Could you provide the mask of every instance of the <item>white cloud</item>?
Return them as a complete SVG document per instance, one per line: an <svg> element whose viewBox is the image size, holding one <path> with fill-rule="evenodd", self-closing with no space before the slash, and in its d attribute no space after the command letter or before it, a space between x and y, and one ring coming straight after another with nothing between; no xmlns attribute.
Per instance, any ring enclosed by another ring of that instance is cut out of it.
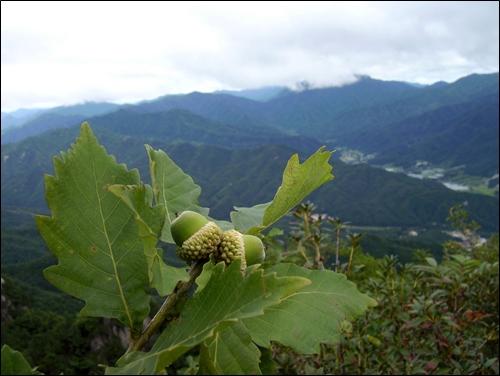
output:
<svg viewBox="0 0 500 376"><path fill-rule="evenodd" d="M170 93L252 88L267 85L294 85L304 79L317 86L339 85L354 81L354 74L366 74L379 79L430 83L440 80L452 81L471 73L485 73L499 70L499 2L267 2L263 3L219 2L1 2L2 46L2 110L58 104L69 104L86 100L104 100L120 102L151 98Z"/></svg>

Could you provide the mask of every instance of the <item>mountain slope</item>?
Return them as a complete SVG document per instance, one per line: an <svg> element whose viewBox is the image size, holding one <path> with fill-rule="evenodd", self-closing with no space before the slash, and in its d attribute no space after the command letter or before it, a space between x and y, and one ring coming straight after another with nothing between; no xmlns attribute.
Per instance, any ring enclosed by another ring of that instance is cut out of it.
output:
<svg viewBox="0 0 500 376"><path fill-rule="evenodd" d="M128 107L132 111L143 113L148 112L161 112L174 109L186 109L198 115L217 121L228 124L250 126L270 126L261 113L262 103L245 98L224 94L207 94L196 92L181 96L168 96L157 100L142 104Z"/></svg>
<svg viewBox="0 0 500 376"><path fill-rule="evenodd" d="M473 75L465 77L451 84L434 86L402 92L387 99L386 103L378 103L353 109L343 110L326 119L315 127L306 132L300 132L313 137L318 134L322 134L332 141L335 145L343 145L347 138L354 138L361 132L400 121L409 117L413 117L440 107L464 102L491 95L498 94L499 88L498 73L485 75Z"/></svg>
<svg viewBox="0 0 500 376"><path fill-rule="evenodd" d="M329 124L329 119L343 112L373 106L379 106L395 100L405 93L412 93L419 90L405 83L375 80L368 77L361 77L359 81L352 84L336 87L308 90L296 93L292 93L269 101L263 104L263 111L269 122L298 133L315 137L324 136L326 131L327 136L331 137L330 129L322 124Z"/></svg>
<svg viewBox="0 0 500 376"><path fill-rule="evenodd" d="M357 135L344 138L344 144L353 149L359 149L367 153L379 153L370 163L381 164L392 163L405 167L410 167L418 160L426 160L436 165L443 164L450 166L463 165L469 175L490 176L498 172L499 107L498 102L498 93L470 101L447 106L443 106L418 116L406 118L402 121L382 126L362 132Z"/></svg>
<svg viewBox="0 0 500 376"><path fill-rule="evenodd" d="M18 126L26 122L40 114L45 110L42 109L26 109L22 108L8 113L1 112L1 126L2 132L9 127L13 127Z"/></svg>
<svg viewBox="0 0 500 376"><path fill-rule="evenodd" d="M106 102L88 102L69 106L62 106L46 109L35 109L37 110L22 109L3 115L1 120L2 124L2 144L12 142L16 142L28 137L39 135L46 131L53 129L71 126L76 124L87 118L115 111L121 106L119 105Z"/></svg>
<svg viewBox="0 0 500 376"><path fill-rule="evenodd" d="M166 143L188 142L196 144L202 144L233 148L245 148L273 144L282 144L289 145L308 152L313 152L321 146L320 142L314 139L303 136L290 136L276 129L262 126L238 125L229 125L197 115L187 110L177 109L162 112L148 113L136 113L127 108L105 115L88 119L93 126L99 126L117 134L145 139L151 139L160 140Z"/></svg>
<svg viewBox="0 0 500 376"><path fill-rule="evenodd" d="M18 142L26 138L39 135L51 129L68 127L80 123L85 120L85 117L81 115L61 115L53 113L47 113L39 116L34 119L29 121L21 126L9 129L2 135L1 140L2 144Z"/></svg>
<svg viewBox="0 0 500 376"><path fill-rule="evenodd" d="M60 115L81 115L85 117L88 117L100 115L118 110L122 106L114 103L104 102L85 102L85 103L68 106L61 106L57 107L47 110L47 113L52 113Z"/></svg>

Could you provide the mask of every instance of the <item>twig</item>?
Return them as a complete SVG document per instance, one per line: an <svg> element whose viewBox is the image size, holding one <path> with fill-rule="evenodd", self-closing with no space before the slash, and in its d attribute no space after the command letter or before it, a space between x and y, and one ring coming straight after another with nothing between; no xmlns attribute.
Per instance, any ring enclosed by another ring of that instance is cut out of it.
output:
<svg viewBox="0 0 500 376"><path fill-rule="evenodd" d="M125 354L135 351L140 351L142 348L161 325L165 322L167 315L177 302L189 289L203 270L203 262L198 261L192 264L190 271L189 269L190 280L185 282L180 281L177 286L175 291L167 297L160 309L138 338L132 340Z"/></svg>

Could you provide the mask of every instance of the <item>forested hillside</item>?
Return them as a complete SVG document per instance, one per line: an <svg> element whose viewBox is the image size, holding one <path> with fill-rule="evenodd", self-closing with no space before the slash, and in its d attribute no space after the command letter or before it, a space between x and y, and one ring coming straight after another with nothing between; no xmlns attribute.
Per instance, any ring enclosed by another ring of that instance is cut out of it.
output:
<svg viewBox="0 0 500 376"><path fill-rule="evenodd" d="M136 113L129 108L113 113L89 119L93 124L116 134L136 138L155 140L171 144L187 142L197 145L214 145L234 149L254 147L264 145L281 144L288 145L307 152L312 153L321 146L320 141L306 136L293 136L273 128L257 125L244 124L240 125L236 124L231 125L197 115L187 110L174 109L163 112L145 113Z"/></svg>
<svg viewBox="0 0 500 376"><path fill-rule="evenodd" d="M155 148L163 150L202 187L201 204L212 208L211 216L226 220L234 206L250 206L271 200L280 184L282 170L290 157L297 152L304 160L309 154L284 145L261 146L256 148L230 149L206 145L196 145L181 143L168 144L159 137L137 138L127 134L131 132L125 127L127 136L118 135L103 127L95 127L95 133L109 152L129 168L137 168L141 171L147 171L147 156L143 144L148 142ZM413 179L404 175L391 173L365 165L347 165L336 159L334 165L335 182L319 190L312 197L322 212L338 217L357 225L384 226L429 226L433 223L442 223L450 206L467 201L471 216L482 223L485 230L494 231L498 228L498 212L494 209L499 202L496 198L452 191L434 181ZM78 127L57 130L45 135L2 147L2 205L27 209L34 208L41 210L46 207L44 196L43 174L52 172L52 160L61 150L66 151L77 135ZM144 181L149 182L149 175L141 176ZM142 135L148 128L147 124L140 131Z"/></svg>
<svg viewBox="0 0 500 376"><path fill-rule="evenodd" d="M374 129L364 131L354 136L346 136L343 143L351 148L363 150L367 153L375 153L378 155L370 162L382 165L392 163L407 167L414 165L416 160L426 160L436 165L453 166L464 166L464 170L471 175L490 176L498 172L499 134L499 97L496 93L469 101L442 107L424 113L415 117L409 117L402 121L385 125Z"/></svg>

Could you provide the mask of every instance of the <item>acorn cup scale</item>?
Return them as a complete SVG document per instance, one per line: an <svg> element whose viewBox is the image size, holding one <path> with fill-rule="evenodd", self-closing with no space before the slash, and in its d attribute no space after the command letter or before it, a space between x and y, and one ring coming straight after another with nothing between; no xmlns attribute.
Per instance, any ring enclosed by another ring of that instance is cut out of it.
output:
<svg viewBox="0 0 500 376"><path fill-rule="evenodd" d="M177 253L179 257L189 263L195 261L206 258L217 250L217 248L221 241L222 230L213 222L209 221L200 214L192 211L185 211L178 216L171 224L171 233L174 241L178 246Z"/></svg>
<svg viewBox="0 0 500 376"><path fill-rule="evenodd" d="M222 234L221 242L216 253L215 254L217 263L218 262L224 261L226 265L228 265L237 258L241 258L242 260L241 271L245 270L247 266L245 258L245 252L243 238L242 234L235 230L229 230Z"/></svg>
<svg viewBox="0 0 500 376"><path fill-rule="evenodd" d="M223 233L218 250L215 254L217 262L224 261L228 265L237 258L242 258L242 271L248 266L263 262L265 257L264 247L262 241L254 235L243 235L235 230L230 230Z"/></svg>

